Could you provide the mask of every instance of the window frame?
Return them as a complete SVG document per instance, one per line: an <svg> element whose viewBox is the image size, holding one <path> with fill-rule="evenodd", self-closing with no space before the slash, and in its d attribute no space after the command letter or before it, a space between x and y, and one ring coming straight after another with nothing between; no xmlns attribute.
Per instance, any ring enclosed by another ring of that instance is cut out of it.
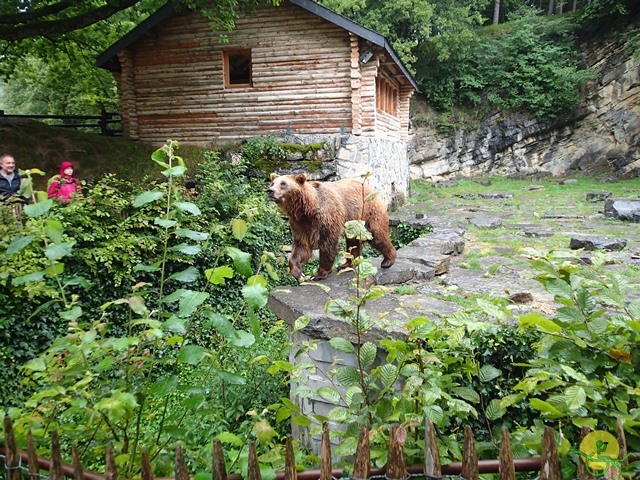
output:
<svg viewBox="0 0 640 480"><path fill-rule="evenodd" d="M397 117L398 115L398 90L388 79L381 75L376 77L376 108L392 116Z"/></svg>
<svg viewBox="0 0 640 480"><path fill-rule="evenodd" d="M253 83L252 70L253 65L252 58L252 53L251 49L239 49L233 49L223 50L224 85L226 89L241 88L245 88L252 87ZM232 83L232 68L231 57L234 56L248 56L249 70L249 83Z"/></svg>

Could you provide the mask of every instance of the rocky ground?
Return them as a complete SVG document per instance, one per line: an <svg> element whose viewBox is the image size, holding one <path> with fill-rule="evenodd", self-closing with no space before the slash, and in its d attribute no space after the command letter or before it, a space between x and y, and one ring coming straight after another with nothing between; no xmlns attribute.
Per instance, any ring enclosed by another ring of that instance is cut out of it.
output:
<svg viewBox="0 0 640 480"><path fill-rule="evenodd" d="M609 249L613 262L607 267L624 273L640 286L640 224L605 216L605 199L597 198L578 209L571 201L554 203L542 207L522 201L514 202L511 195L495 191L488 185L484 193L458 196L455 200L410 204L391 215L392 226L402 223L417 227L431 225L434 230L398 251L398 260L392 268L378 271L375 282L389 287L389 293L382 298L366 305L370 313L398 321L414 315L445 316L473 305L477 298L498 297L508 299L508 304L515 317L532 310L551 315L556 305L551 294L532 278L532 271L522 248L557 249L577 252L588 263L593 247ZM324 311L328 298L346 298L354 292L347 287L350 275L333 275L321 283L329 288L328 292L313 285L304 285L272 292L269 306L282 318L292 323L304 312L312 317L308 329L311 336L329 338L338 334L348 335L348 330L341 327L340 322ZM640 288L630 289L634 297L640 296ZM373 333L374 337L389 334L388 330ZM374 265L379 266L379 260L374 260Z"/></svg>

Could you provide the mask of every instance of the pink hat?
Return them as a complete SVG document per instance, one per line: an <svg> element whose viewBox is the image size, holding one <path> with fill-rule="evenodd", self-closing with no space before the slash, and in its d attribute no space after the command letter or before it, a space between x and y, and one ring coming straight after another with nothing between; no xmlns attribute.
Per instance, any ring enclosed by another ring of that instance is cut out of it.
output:
<svg viewBox="0 0 640 480"><path fill-rule="evenodd" d="M72 162L71 162L67 160L63 161L60 167L59 173L61 174L59 175L64 175L64 170L69 167L73 168L73 166Z"/></svg>

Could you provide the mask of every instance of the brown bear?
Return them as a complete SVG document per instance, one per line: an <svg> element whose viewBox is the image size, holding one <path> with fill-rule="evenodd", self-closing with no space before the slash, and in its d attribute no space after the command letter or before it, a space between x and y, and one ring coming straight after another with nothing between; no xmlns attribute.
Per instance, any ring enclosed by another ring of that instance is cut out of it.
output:
<svg viewBox="0 0 640 480"><path fill-rule="evenodd" d="M272 186L266 191L270 200L276 203L283 214L288 216L294 240L293 247L289 260L290 273L299 281L303 275L303 265L310 259L313 249L319 249L319 269L312 279L319 280L326 278L332 271L339 247L339 240L347 221L362 219L373 238L370 244L383 255L382 267L387 268L393 265L396 259L396 251L391 242L389 234L389 220L385 205L373 195L370 187L357 180L347 179L331 182L309 181L304 173L293 175L279 175L271 173ZM347 250L354 258L360 255L360 243L356 240L346 239ZM347 260L341 268L350 266L351 262Z"/></svg>

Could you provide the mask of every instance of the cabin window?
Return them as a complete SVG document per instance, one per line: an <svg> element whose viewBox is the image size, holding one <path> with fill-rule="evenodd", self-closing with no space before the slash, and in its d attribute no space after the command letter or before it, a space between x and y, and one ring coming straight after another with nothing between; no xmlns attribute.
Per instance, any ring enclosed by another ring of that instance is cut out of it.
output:
<svg viewBox="0 0 640 480"><path fill-rule="evenodd" d="M250 87L252 84L252 73L251 50L247 49L241 50L232 50L224 51L224 61L225 83L225 88Z"/></svg>
<svg viewBox="0 0 640 480"><path fill-rule="evenodd" d="M397 95L398 91L389 81L382 77L378 76L376 79L376 108L394 116L397 116Z"/></svg>

